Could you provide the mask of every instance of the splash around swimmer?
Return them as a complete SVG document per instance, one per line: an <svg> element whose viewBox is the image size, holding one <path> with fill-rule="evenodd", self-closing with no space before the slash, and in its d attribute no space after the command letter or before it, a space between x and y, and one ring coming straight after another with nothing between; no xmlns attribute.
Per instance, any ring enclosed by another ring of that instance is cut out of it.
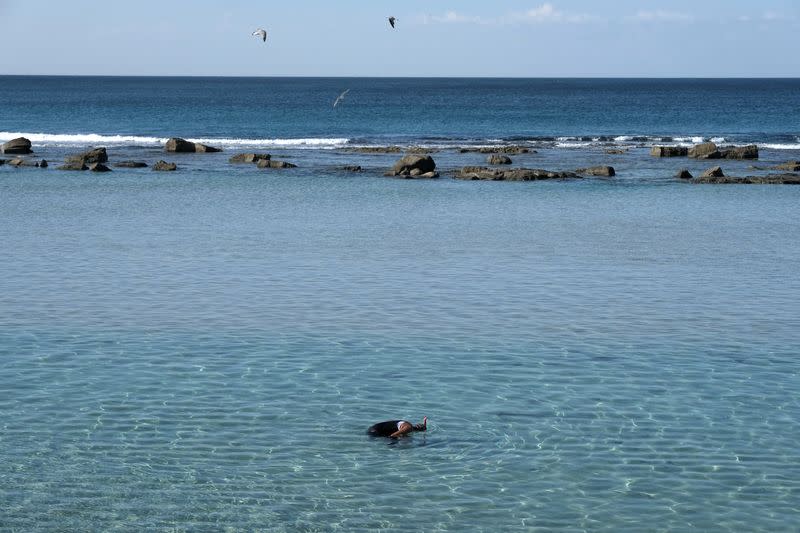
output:
<svg viewBox="0 0 800 533"><path fill-rule="evenodd" d="M390 420L377 423L371 426L367 432L370 436L395 438L407 436L414 432L427 431L427 416L424 416L421 424L413 424L406 420Z"/></svg>

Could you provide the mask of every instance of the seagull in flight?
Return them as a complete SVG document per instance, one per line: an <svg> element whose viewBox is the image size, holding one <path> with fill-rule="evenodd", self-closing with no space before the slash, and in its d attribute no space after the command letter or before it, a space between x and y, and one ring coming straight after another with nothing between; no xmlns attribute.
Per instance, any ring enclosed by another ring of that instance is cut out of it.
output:
<svg viewBox="0 0 800 533"><path fill-rule="evenodd" d="M347 94L350 90L351 89L348 89L344 91L338 96L333 104L333 108L336 108L344 99Z"/></svg>
<svg viewBox="0 0 800 533"><path fill-rule="evenodd" d="M261 38L263 42L265 42L267 37L267 32L263 29L259 28L251 34L254 36L257 36Z"/></svg>
<svg viewBox="0 0 800 533"><path fill-rule="evenodd" d="M395 23L397 19L393 16L391 16L387 18L392 28L395 28Z"/></svg>

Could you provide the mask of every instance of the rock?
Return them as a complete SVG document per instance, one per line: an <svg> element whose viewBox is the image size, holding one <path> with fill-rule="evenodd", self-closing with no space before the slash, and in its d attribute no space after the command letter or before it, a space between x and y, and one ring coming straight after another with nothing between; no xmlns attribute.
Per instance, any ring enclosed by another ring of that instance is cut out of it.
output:
<svg viewBox="0 0 800 533"><path fill-rule="evenodd" d="M221 149L216 148L199 143L190 142L180 138L171 138L166 141L165 148L166 152L179 153L206 153L221 152Z"/></svg>
<svg viewBox="0 0 800 533"><path fill-rule="evenodd" d="M506 155L498 154L493 154L488 156L487 163L491 165L508 165L512 164L511 158Z"/></svg>
<svg viewBox="0 0 800 533"><path fill-rule="evenodd" d="M620 155L625 154L627 153L627 149L618 149L614 148L616 149L606 149L605 152L606 154L615 155ZM652 154L652 149L651 152Z"/></svg>
<svg viewBox="0 0 800 533"><path fill-rule="evenodd" d="M751 184L774 185L778 184L793 185L800 185L800 175L796 174L771 174L773 175L759 176L733 177L719 176L721 177L700 177L692 180L693 183L714 184Z"/></svg>
<svg viewBox="0 0 800 533"><path fill-rule="evenodd" d="M713 159L720 158L722 154L719 152L716 144L712 142L707 142L694 145L688 151L688 155L690 158L707 159Z"/></svg>
<svg viewBox="0 0 800 533"><path fill-rule="evenodd" d="M267 160L263 159L258 161L257 166L260 169L264 169L268 168L277 169L296 168L297 165L283 161Z"/></svg>
<svg viewBox="0 0 800 533"><path fill-rule="evenodd" d="M433 159L430 155L417 155L411 154L405 156L396 162L391 170L384 175L389 176L399 176L412 177L417 176L431 172L435 172L436 165ZM412 170L416 173L412 175Z"/></svg>
<svg viewBox="0 0 800 533"><path fill-rule="evenodd" d="M800 171L800 161L790 161L776 166L775 169L782 170L787 170L791 172L796 172Z"/></svg>
<svg viewBox="0 0 800 533"><path fill-rule="evenodd" d="M680 169L676 175L676 179L689 180L693 178L693 177L689 170L687 169Z"/></svg>
<svg viewBox="0 0 800 533"><path fill-rule="evenodd" d="M40 168L48 168L49 165L47 161L43 159L35 166L38 166Z"/></svg>
<svg viewBox="0 0 800 533"><path fill-rule="evenodd" d="M676 146L653 146L650 152L651 156L660 157L682 157L688 155L688 148L684 147Z"/></svg>
<svg viewBox="0 0 800 533"><path fill-rule="evenodd" d="M557 172L539 169L509 169L505 170L482 167L469 166L463 168L455 174L456 179L471 180L498 181L532 181L554 179L581 179L580 175L569 172Z"/></svg>
<svg viewBox="0 0 800 533"><path fill-rule="evenodd" d="M517 155L525 153L538 153L526 147L514 145L509 145L507 146L496 146L474 147L463 147L458 149L459 153L472 153L493 154L491 153Z"/></svg>
<svg viewBox="0 0 800 533"><path fill-rule="evenodd" d="M352 172L362 172L362 167L358 165L347 165L343 167L342 166L342 170Z"/></svg>
<svg viewBox="0 0 800 533"><path fill-rule="evenodd" d="M746 146L729 148L722 152L722 156L726 159L746 160L757 159L759 158L759 151L757 145L748 145Z"/></svg>
<svg viewBox="0 0 800 533"><path fill-rule="evenodd" d="M109 167L104 164L99 162L95 162L88 165L88 169L91 171L96 172L110 172L111 170Z"/></svg>
<svg viewBox="0 0 800 533"><path fill-rule="evenodd" d="M0 148L0 152L7 154L28 154L33 153L31 146L31 141L23 137L18 137L20 138L13 139L3 144Z"/></svg>
<svg viewBox="0 0 800 533"><path fill-rule="evenodd" d="M717 166L708 169L701 174L699 178L718 178L725 177L721 167Z"/></svg>
<svg viewBox="0 0 800 533"><path fill-rule="evenodd" d="M70 162L58 167L58 170L71 171L83 171L88 170L88 166L81 162Z"/></svg>
<svg viewBox="0 0 800 533"><path fill-rule="evenodd" d="M425 154L436 153L441 150L433 148L425 147L410 147L406 149L406 154Z"/></svg>
<svg viewBox="0 0 800 533"><path fill-rule="evenodd" d="M24 166L32 166L25 160L20 158L16 158L11 160L7 163L11 166L17 167Z"/></svg>
<svg viewBox="0 0 800 533"><path fill-rule="evenodd" d="M610 166L597 166L581 169L574 171L578 174L596 176L611 177L615 176L615 169Z"/></svg>
<svg viewBox="0 0 800 533"><path fill-rule="evenodd" d="M366 153L370 154L393 153L398 153L402 152L401 147L397 146L390 146L386 147L348 147L343 149L343 151L350 152Z"/></svg>
<svg viewBox="0 0 800 533"><path fill-rule="evenodd" d="M120 168L145 168L149 165L145 162L133 161L122 161L115 164L114 166Z"/></svg>
<svg viewBox="0 0 800 533"><path fill-rule="evenodd" d="M0 159L0 166L4 165L6 162L6 160L4 159Z"/></svg>
<svg viewBox="0 0 800 533"><path fill-rule="evenodd" d="M170 163L160 160L153 165L152 170L155 171L173 171L177 170L177 165L174 163Z"/></svg>
<svg viewBox="0 0 800 533"><path fill-rule="evenodd" d="M104 163L108 161L106 148L100 147L75 155L67 156L65 159L66 164L73 163L79 164L80 163L87 165L94 163Z"/></svg>
<svg viewBox="0 0 800 533"><path fill-rule="evenodd" d="M233 155L228 161L233 164L248 163L257 163L262 160L271 160L271 154L244 153Z"/></svg>

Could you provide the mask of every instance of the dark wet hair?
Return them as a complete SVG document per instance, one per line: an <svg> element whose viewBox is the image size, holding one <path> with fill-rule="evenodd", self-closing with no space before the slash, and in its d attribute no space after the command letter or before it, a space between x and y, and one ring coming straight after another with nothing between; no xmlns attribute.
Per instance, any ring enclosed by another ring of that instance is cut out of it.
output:
<svg viewBox="0 0 800 533"><path fill-rule="evenodd" d="M427 429L425 425L423 424L414 424L413 427L414 431L426 431Z"/></svg>

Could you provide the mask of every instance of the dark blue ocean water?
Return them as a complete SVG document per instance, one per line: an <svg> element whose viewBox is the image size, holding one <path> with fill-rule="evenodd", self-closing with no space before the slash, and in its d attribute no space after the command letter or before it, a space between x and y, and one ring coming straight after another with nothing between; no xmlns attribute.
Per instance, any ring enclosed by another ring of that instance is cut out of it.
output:
<svg viewBox="0 0 800 533"><path fill-rule="evenodd" d="M439 80L0 78L0 141L24 132L50 168L0 168L0 530L344 531L792 531L800 519L799 279L800 188L777 186L698 186L672 180L676 167L705 168L710 162L652 159L651 144L693 142L694 137L760 144L759 162L721 162L729 173L760 172L751 168L798 158L798 80ZM448 170L485 161L485 155L458 152L454 146L521 143L538 151L514 157L516 165L567 170L590 163L615 165L614 179L524 183L462 182L449 178ZM430 146L444 174L440 180L398 180L381 177L399 154L362 154L347 148L389 144ZM176 173L118 169L105 175L54 170L62 156L95 145L107 146L110 159L175 160ZM374 421L430 416L429 432L398 441L371 440L363 433ZM227 163L232 152L265 150L299 165L283 172ZM170 135L209 140L226 150L218 154L164 154L161 142ZM343 172L344 163L363 165L363 173ZM352 89L340 107L331 103L346 88Z"/></svg>

